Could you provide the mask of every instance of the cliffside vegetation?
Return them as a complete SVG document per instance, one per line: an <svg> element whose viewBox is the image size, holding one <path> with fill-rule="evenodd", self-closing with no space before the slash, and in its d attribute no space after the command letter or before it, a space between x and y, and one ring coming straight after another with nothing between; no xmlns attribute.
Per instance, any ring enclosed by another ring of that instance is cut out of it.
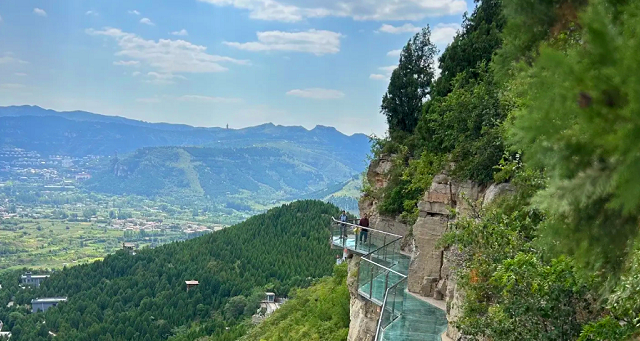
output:
<svg viewBox="0 0 640 341"><path fill-rule="evenodd" d="M349 301L350 297L346 283L347 275L347 263L343 264L335 267L333 277L327 277L320 280L311 287L294 291L290 300L265 321L249 332L247 336L239 340L241 341L342 341L347 339L349 323Z"/></svg>
<svg viewBox="0 0 640 341"><path fill-rule="evenodd" d="M419 109L404 110L410 106L381 106L389 124L389 135L377 141L374 149L376 156L393 154L388 186L377 192L370 189L365 194L379 197L381 214L399 215L411 224L416 219L418 202L435 174L444 170L459 180L471 180L481 184L509 181L518 187L515 195L488 208L478 208L475 217L457 220L442 243L460 250L459 285L466 293L457 327L471 337L498 340L624 340L637 336L640 325L640 267L638 224L640 220L640 155L639 151L640 77L637 52L640 44L640 2L617 0L511 0L482 1L465 21L461 31L439 59L442 75L434 81L432 70L403 66L415 49L430 51L428 30L408 42L385 97L412 92L404 100L414 103L416 95L423 101ZM432 80L419 83L422 89L406 78L421 79L410 72L421 73ZM436 61L422 60L422 65Z"/></svg>
<svg viewBox="0 0 640 341"><path fill-rule="evenodd" d="M18 290L17 272L6 272L0 279L4 288L0 293L0 318L13 333L12 340L49 340L48 331L54 332L59 340L164 340L169 338L175 341L190 340L211 336L213 340L235 340L246 332L245 320L256 311L265 291L273 291L279 296L287 296L292 289L309 286L314 280L331 274L335 258L327 244L329 233L327 226L330 217L338 214L338 207L317 201L299 201L253 217L235 226L192 240L136 251L135 255L119 252L91 264L75 266L53 274L37 289ZM33 297L68 297L68 301L44 313L28 314L28 304ZM201 285L186 292L185 280L198 280Z"/></svg>

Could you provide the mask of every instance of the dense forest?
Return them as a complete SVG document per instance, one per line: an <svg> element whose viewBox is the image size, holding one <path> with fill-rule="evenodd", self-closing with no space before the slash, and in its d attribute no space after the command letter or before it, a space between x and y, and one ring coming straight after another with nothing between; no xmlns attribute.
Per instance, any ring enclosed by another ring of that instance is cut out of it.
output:
<svg viewBox="0 0 640 341"><path fill-rule="evenodd" d="M12 340L48 340L49 331L55 333L59 340L178 340L189 340L211 335L217 340L232 340L245 333L244 319L254 313L266 290L275 292L279 296L287 296L293 288L307 287L316 279L331 274L335 259L328 245L329 232L328 227L329 217L338 213L338 207L317 201L301 201L270 210L232 227L192 240L164 245L154 249L141 249L134 255L121 251L91 264L78 266L56 272L37 289L16 290L18 285L18 272L3 273L2 280L3 289L0 296L0 318L13 333ZM27 306L34 297L60 297L67 297L69 301L43 313L29 314ZM185 280L198 280L201 285L186 292ZM6 308L14 293L14 306Z"/></svg>
<svg viewBox="0 0 640 341"><path fill-rule="evenodd" d="M640 185L637 180L640 169L639 82L640 2L623 0L479 0L473 13L465 17L461 30L439 58L428 27L411 39L402 51L398 68L394 71L380 108L390 126L388 135L375 141L375 156L392 155L393 165L389 173L389 185L380 190L365 182L364 194L378 199L380 213L400 217L411 225L417 218L419 202L436 174L444 171L459 181L471 180L480 185L507 181L516 188L516 194L487 208L473 202L473 217L457 219L442 243L461 252L457 264L458 285L465 293L456 327L473 340L626 340L638 336L640 329L640 242L637 235L640 216ZM441 76L436 78L435 64L440 66Z"/></svg>

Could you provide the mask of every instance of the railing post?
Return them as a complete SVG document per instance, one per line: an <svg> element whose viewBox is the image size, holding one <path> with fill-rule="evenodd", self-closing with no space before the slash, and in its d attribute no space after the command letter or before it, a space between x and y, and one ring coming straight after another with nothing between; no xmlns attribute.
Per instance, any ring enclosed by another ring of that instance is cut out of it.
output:
<svg viewBox="0 0 640 341"><path fill-rule="evenodd" d="M396 285L394 289L392 305L392 310L391 308L392 314L391 313L392 319L393 319L395 315L395 308L396 296L398 285Z"/></svg>
<svg viewBox="0 0 640 341"><path fill-rule="evenodd" d="M355 250L358 250L358 241L360 232L354 232L355 234ZM358 230L358 228L355 229Z"/></svg>
<svg viewBox="0 0 640 341"><path fill-rule="evenodd" d="M370 274L371 272L370 281L370 286L369 299L372 299L373 280L374 276L373 271L373 267L371 264L371 269Z"/></svg>
<svg viewBox="0 0 640 341"><path fill-rule="evenodd" d="M386 262L387 261L386 242L386 235L384 235L383 244L384 254L383 258Z"/></svg>
<svg viewBox="0 0 640 341"><path fill-rule="evenodd" d="M398 258L399 259L398 255L396 251L396 248L398 244L399 239L396 239L394 242L393 252L393 256Z"/></svg>
<svg viewBox="0 0 640 341"><path fill-rule="evenodd" d="M385 278L385 282L384 291L386 294L386 292L388 288L388 282L390 271L387 271L386 277Z"/></svg>

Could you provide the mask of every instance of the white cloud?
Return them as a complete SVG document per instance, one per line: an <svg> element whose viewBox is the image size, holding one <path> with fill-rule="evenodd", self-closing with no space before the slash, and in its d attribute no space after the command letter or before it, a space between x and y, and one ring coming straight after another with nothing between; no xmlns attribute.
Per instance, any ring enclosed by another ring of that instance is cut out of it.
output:
<svg viewBox="0 0 640 341"><path fill-rule="evenodd" d="M421 20L427 17L435 17L447 15L455 15L463 13L467 10L466 1L462 0L372 0L352 0L348 1L342 0L197 0L219 6L231 6L249 11L249 15L252 19L294 22L310 18L332 17L348 17L358 20Z"/></svg>
<svg viewBox="0 0 640 341"><path fill-rule="evenodd" d="M171 35L180 36L188 36L188 34L187 30L183 29L179 31L177 31L171 32Z"/></svg>
<svg viewBox="0 0 640 341"><path fill-rule="evenodd" d="M131 14L136 15L140 15L140 12L136 10L129 10L128 13Z"/></svg>
<svg viewBox="0 0 640 341"><path fill-rule="evenodd" d="M150 19L145 17L140 20L140 23L151 26L155 26L155 25Z"/></svg>
<svg viewBox="0 0 640 341"><path fill-rule="evenodd" d="M394 57L399 57L401 53L402 50L400 49L396 50L392 50L387 53L387 56Z"/></svg>
<svg viewBox="0 0 640 341"><path fill-rule="evenodd" d="M135 77L139 76L141 73L142 72L136 71L132 73L132 76Z"/></svg>
<svg viewBox="0 0 640 341"><path fill-rule="evenodd" d="M28 75L26 73L22 73L18 72L19 73L14 73L15 76L24 77Z"/></svg>
<svg viewBox="0 0 640 341"><path fill-rule="evenodd" d="M23 64L28 64L28 62L15 57L14 56L12 53L8 52L9 53L6 53L2 56L0 56L0 64L8 64L12 63Z"/></svg>
<svg viewBox="0 0 640 341"><path fill-rule="evenodd" d="M378 68L383 71L390 75L397 67L397 65L390 65L392 66L380 67Z"/></svg>
<svg viewBox="0 0 640 341"><path fill-rule="evenodd" d="M150 104L154 103L158 103L160 102L160 98L156 97L152 97L148 98L138 98L137 97L136 102Z"/></svg>
<svg viewBox="0 0 640 341"><path fill-rule="evenodd" d="M88 11L84 14L87 15L98 16L98 12L91 10Z"/></svg>
<svg viewBox="0 0 640 341"><path fill-rule="evenodd" d="M42 9L38 8L34 8L33 13L39 16L43 17L47 17L47 13Z"/></svg>
<svg viewBox="0 0 640 341"><path fill-rule="evenodd" d="M179 101L191 102L212 103L238 103L242 101L240 98L215 97L198 95L197 95L184 95L176 99Z"/></svg>
<svg viewBox="0 0 640 341"><path fill-rule="evenodd" d="M310 88L308 89L296 89L288 91L285 95L314 99L337 99L344 98L345 94L340 91L336 90L319 88Z"/></svg>
<svg viewBox="0 0 640 341"><path fill-rule="evenodd" d="M453 39L457 33L457 31L461 29L460 25L456 23L446 24L441 23L436 25L433 29L431 33L431 41L436 44L441 45L446 45L453 41Z"/></svg>
<svg viewBox="0 0 640 341"><path fill-rule="evenodd" d="M381 32L393 34L408 33L415 33L420 32L421 28L413 25L413 24L408 23L401 26L395 26L387 24L384 24L379 28L377 32Z"/></svg>
<svg viewBox="0 0 640 341"><path fill-rule="evenodd" d="M140 65L140 62L138 61L124 61L120 60L122 61L117 61L113 62L114 65L119 66L136 66L136 67Z"/></svg>
<svg viewBox="0 0 640 341"><path fill-rule="evenodd" d="M93 36L103 36L115 39L120 49L115 55L121 58L125 57L149 66L157 71L149 74L150 76L159 75L166 75L165 80L175 78L175 73L205 73L220 72L229 70L220 63L230 63L242 65L248 65L249 61L236 59L207 53L207 47L196 45L184 40L161 39L157 41L151 40L146 40L135 34L125 32L115 28L106 28L102 30L87 29L86 33ZM155 81L158 83L163 81Z"/></svg>
<svg viewBox="0 0 640 341"><path fill-rule="evenodd" d="M384 73L380 74L370 74L369 78L373 80L386 80L390 79L392 73L397 67L397 65L390 65L392 66L379 67L378 69Z"/></svg>
<svg viewBox="0 0 640 341"><path fill-rule="evenodd" d="M431 41L436 44L441 45L445 45L451 42L459 29L461 28L459 24L455 23L448 24L440 23L431 29ZM375 32L382 32L394 34L407 33L415 33L420 32L421 28L408 23L401 26L395 26L384 24Z"/></svg>
<svg viewBox="0 0 640 341"><path fill-rule="evenodd" d="M164 85L173 84L175 83L174 79L186 80L187 78L183 76L170 73L147 72L148 79L144 81L151 84Z"/></svg>
<svg viewBox="0 0 640 341"><path fill-rule="evenodd" d="M342 34L330 31L313 29L308 31L298 32L289 32L275 31L257 32L258 41L245 43L233 42L224 42L226 45L249 51L292 51L297 52L312 53L316 55L330 54L334 54L340 51L340 40L343 36Z"/></svg>
<svg viewBox="0 0 640 341"><path fill-rule="evenodd" d="M0 88L9 89L19 89L27 87L23 84L15 83L2 83L4 84L0 84Z"/></svg>

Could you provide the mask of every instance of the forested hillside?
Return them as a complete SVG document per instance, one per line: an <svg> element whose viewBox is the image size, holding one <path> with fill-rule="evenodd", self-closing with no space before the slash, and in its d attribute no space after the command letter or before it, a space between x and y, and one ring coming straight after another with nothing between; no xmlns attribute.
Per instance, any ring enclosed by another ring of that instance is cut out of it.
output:
<svg viewBox="0 0 640 341"><path fill-rule="evenodd" d="M486 208L475 202L471 219L458 219L442 243L461 252L456 260L458 287L464 292L460 314L454 324L462 333L474 339L507 340L628 340L638 336L640 329L640 241L637 234L640 217L639 147L640 81L638 50L640 42L640 1L611 0L488 0L477 3L477 9L463 21L462 29L438 60L442 76L435 78L434 59L437 54L428 27L416 35L402 51L398 68L394 71L381 108L389 124L389 135L376 141L375 156L393 157L388 186L378 191L365 184L365 194L379 200L380 214L398 216L411 225L418 216L417 205L437 173L445 172L460 182L470 180L482 186L494 182L508 182L515 186L515 195Z"/></svg>
<svg viewBox="0 0 640 341"><path fill-rule="evenodd" d="M286 296L292 288L308 286L315 279L331 274L334 258L327 244L329 233L327 226L329 217L339 212L335 206L317 201L299 201L251 218L235 226L192 240L136 251L135 255L119 252L95 263L73 267L53 274L39 289L16 290L14 306L6 308L12 294L0 295L0 318L13 333L12 340L48 340L48 331L55 332L57 340L162 340L172 337L178 340L192 340L200 336L213 335L215 340L232 340L245 333L245 327L239 322L256 311L258 300L262 299L265 290L274 291L280 296ZM33 297L68 296L68 301L44 313L27 314L25 306ZM15 272L3 275L3 289L17 289ZM186 292L185 280L199 280L199 286Z"/></svg>
<svg viewBox="0 0 640 341"><path fill-rule="evenodd" d="M267 204L277 200L294 200L314 192L328 189L327 195L308 197L314 199L322 199L345 186L344 182L350 180L359 170L352 161L337 159L329 152L308 149L292 146L278 147L210 148L198 147L162 147L141 149L129 157L115 158L90 180L85 184L88 190L112 194L133 194L147 196L171 197L181 193L183 197L200 198L215 202L228 203L241 202L245 204L255 202ZM328 190L332 186L335 190Z"/></svg>

